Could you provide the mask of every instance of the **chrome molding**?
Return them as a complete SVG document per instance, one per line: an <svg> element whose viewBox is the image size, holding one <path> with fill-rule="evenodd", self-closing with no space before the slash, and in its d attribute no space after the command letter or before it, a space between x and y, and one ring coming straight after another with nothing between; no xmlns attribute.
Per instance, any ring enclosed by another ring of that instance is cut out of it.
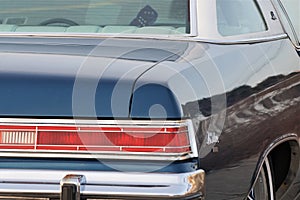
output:
<svg viewBox="0 0 300 200"><path fill-rule="evenodd" d="M198 23L197 25L198 21L197 17L198 15L197 11L197 7L198 1L197 0L190 0L190 34L187 34L187 36L197 36L198 34Z"/></svg>
<svg viewBox="0 0 300 200"><path fill-rule="evenodd" d="M107 196L111 198L133 197L140 199L147 198L170 199L174 198L179 199L183 199L189 197L202 198L205 194L205 172L202 170L186 173L135 173L113 172L83 171L65 171L43 170L1 170L0 173L1 180L0 187L0 196L12 195L18 197L35 197L40 198L55 197L59 197L61 193L61 183L69 183L77 185L80 183L80 196L86 198L99 198Z"/></svg>
<svg viewBox="0 0 300 200"><path fill-rule="evenodd" d="M260 37L252 38L236 38L228 39L230 38L216 39L200 39L200 38L196 41L203 42L214 44L222 44L226 45L239 44L248 44L259 43L263 42L274 41L284 39L288 39L288 38L287 34L283 33L284 34L280 34L271 36Z"/></svg>
<svg viewBox="0 0 300 200"><path fill-rule="evenodd" d="M122 120L124 119L117 120L119 119L113 120L101 120L93 119L89 120L83 119L49 119L29 118L0 118L0 125L27 125L38 126L57 125L61 126L66 125L66 126L71 125L81 126L92 125L132 125L132 126L139 125L148 125L157 126L161 125L170 126L177 126L181 124L185 124L185 120Z"/></svg>
<svg viewBox="0 0 300 200"><path fill-rule="evenodd" d="M231 38L225 38L227 37L219 38L209 38L198 36L193 37L189 36L175 36L151 35L146 36L144 35L118 35L100 34L102 35L96 34L72 34L68 35L54 34L48 35L50 34L40 34L36 35L28 34L14 34L16 33L10 34L0 33L0 37L34 37L57 38L101 38L108 39L112 38L121 39L144 39L161 40L172 41L195 42L201 42L213 44L250 44L264 42L273 41L283 39L288 39L288 35L284 33L259 37L248 37L247 34L242 38L235 37Z"/></svg>
<svg viewBox="0 0 300 200"><path fill-rule="evenodd" d="M299 48L300 42L300 41L294 27L292 22L284 6L280 0L273 0L272 2L277 12L280 13L281 13L285 16L282 16L279 14L279 16L283 29L288 33L291 38L294 38L295 41L293 41L294 45ZM282 23L286 20L288 24L286 24ZM288 29L292 32L290 32L286 29ZM284 17L285 19L285 20L283 19ZM288 26L290 27L285 27Z"/></svg>

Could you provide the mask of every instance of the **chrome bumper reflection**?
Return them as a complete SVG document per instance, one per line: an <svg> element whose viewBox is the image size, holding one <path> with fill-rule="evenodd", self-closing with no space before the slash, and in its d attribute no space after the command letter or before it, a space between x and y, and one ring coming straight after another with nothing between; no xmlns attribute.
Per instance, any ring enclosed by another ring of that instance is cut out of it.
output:
<svg viewBox="0 0 300 200"><path fill-rule="evenodd" d="M152 198L163 199L200 199L204 198L205 174L203 170L198 170L194 172L186 173L146 173L112 172L84 171L66 171L32 170L0 170L0 199L5 196L5 198L14 196L15 197L45 198L70 199L105 199L109 198L126 199L148 199Z"/></svg>

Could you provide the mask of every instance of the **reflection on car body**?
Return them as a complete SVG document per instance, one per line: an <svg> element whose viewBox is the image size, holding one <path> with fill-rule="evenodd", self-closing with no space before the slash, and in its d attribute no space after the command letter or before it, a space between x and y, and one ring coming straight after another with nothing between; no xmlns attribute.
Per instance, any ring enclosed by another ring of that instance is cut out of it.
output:
<svg viewBox="0 0 300 200"><path fill-rule="evenodd" d="M282 199L299 199L300 117L300 61L299 0L293 0L121 0L83 0L79 1L3 0L0 10L0 93L0 199L60 199L64 200L95 199L206 199L210 200L227 199L267 200Z"/></svg>

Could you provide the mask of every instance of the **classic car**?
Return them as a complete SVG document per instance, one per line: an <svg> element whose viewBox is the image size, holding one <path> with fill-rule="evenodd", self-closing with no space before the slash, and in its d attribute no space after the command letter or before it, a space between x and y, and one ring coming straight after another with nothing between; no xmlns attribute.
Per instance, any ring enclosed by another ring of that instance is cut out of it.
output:
<svg viewBox="0 0 300 200"><path fill-rule="evenodd" d="M300 143L300 0L50 0L2 0L0 11L0 199L86 200L91 199L137 199L276 200L300 200L300 177L299 173Z"/></svg>

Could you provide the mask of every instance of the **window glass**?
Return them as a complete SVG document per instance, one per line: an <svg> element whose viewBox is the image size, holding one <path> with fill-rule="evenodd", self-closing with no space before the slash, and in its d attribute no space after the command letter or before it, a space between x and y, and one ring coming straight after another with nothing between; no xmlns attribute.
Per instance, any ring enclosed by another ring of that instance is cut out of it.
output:
<svg viewBox="0 0 300 200"><path fill-rule="evenodd" d="M69 32L114 33L151 34L184 34L189 32L189 0L96 0L7 0L1 0L0 15L0 32Z"/></svg>
<svg viewBox="0 0 300 200"><path fill-rule="evenodd" d="M300 39L300 1L298 0L281 0L282 3L285 8L285 9L292 24L294 28L297 35L298 39Z"/></svg>
<svg viewBox="0 0 300 200"><path fill-rule="evenodd" d="M229 36L243 34L265 31L267 28L264 20L259 9L256 4L254 0L217 0L217 20L218 30L221 35L225 36Z"/></svg>

